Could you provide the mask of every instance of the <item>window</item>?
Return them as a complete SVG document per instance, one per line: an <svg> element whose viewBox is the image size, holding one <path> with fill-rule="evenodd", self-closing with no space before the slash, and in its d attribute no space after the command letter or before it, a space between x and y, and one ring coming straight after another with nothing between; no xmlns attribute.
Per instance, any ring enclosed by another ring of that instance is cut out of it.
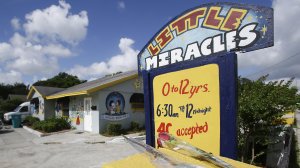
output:
<svg viewBox="0 0 300 168"><path fill-rule="evenodd" d="M143 110L144 108L144 95L141 93L134 93L130 98L130 100L131 108L135 110Z"/></svg>
<svg viewBox="0 0 300 168"><path fill-rule="evenodd" d="M28 106L25 106L21 108L20 111L21 112L28 112Z"/></svg>

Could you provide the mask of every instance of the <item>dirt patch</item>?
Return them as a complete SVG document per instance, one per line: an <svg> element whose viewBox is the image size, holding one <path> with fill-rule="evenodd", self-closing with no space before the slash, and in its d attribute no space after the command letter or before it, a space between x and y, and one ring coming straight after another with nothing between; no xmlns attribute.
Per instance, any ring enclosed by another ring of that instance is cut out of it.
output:
<svg viewBox="0 0 300 168"><path fill-rule="evenodd" d="M96 142L84 142L87 144L100 144L98 143L103 144L106 142L104 141L98 141Z"/></svg>
<svg viewBox="0 0 300 168"><path fill-rule="evenodd" d="M48 145L55 144L63 144L60 142L46 142L42 144Z"/></svg>
<svg viewBox="0 0 300 168"><path fill-rule="evenodd" d="M21 157L30 157L35 155L35 152L20 152L17 154Z"/></svg>

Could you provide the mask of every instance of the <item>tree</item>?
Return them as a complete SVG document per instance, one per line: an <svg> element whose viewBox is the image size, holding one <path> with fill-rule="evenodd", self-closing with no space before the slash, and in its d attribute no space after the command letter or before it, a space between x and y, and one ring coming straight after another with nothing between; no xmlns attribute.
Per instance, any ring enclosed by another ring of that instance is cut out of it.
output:
<svg viewBox="0 0 300 168"><path fill-rule="evenodd" d="M47 86L52 87L67 88L76 85L86 82L86 80L81 80L76 76L70 75L64 72L60 72L60 73L52 78L49 79L44 81L38 81L33 84L35 86Z"/></svg>
<svg viewBox="0 0 300 168"><path fill-rule="evenodd" d="M19 105L22 103L23 103L23 101L18 99L14 99L12 100L6 100L1 103L0 109L0 113L3 112L8 112L13 110Z"/></svg>
<svg viewBox="0 0 300 168"><path fill-rule="evenodd" d="M14 99L12 100L1 100L0 103L0 119L4 119L3 118L4 113L12 111L19 105L22 103L23 103L23 101L18 99Z"/></svg>
<svg viewBox="0 0 300 168"><path fill-rule="evenodd" d="M271 143L269 138L273 132L274 135L276 126L283 123L282 116L289 110L295 110L297 103L297 97L300 95L297 95L297 88L291 86L293 79L286 81L282 80L280 81L276 81L266 82L267 76L264 76L255 81L252 81L248 79L243 78L239 78L238 87L238 93L239 97L238 102L238 125L239 127L238 134L240 154L241 160L253 164L257 158L266 152L263 150L257 149L257 147L267 146L268 143ZM251 149L249 153L249 149Z"/></svg>
<svg viewBox="0 0 300 168"><path fill-rule="evenodd" d="M5 84L1 83L0 86L0 100L1 98L5 100L6 98L7 100L8 95L11 94L27 95L28 91L28 86L24 85L26 84L20 83L16 83L12 85L10 84Z"/></svg>

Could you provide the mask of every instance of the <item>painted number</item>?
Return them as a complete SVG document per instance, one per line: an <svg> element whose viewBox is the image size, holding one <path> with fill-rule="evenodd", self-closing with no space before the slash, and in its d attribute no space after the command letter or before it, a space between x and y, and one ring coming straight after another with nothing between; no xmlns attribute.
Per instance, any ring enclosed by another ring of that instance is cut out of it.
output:
<svg viewBox="0 0 300 168"><path fill-rule="evenodd" d="M165 113L164 117L168 116L172 117L173 113L173 105L171 104L164 104L165 109L164 107L166 114Z"/></svg>
<svg viewBox="0 0 300 168"><path fill-rule="evenodd" d="M193 110L193 104L186 104L186 118L192 118L191 113Z"/></svg>
<svg viewBox="0 0 300 168"><path fill-rule="evenodd" d="M160 109L160 103L157 107L156 113L158 117L161 116L161 112L162 113Z"/></svg>
<svg viewBox="0 0 300 168"><path fill-rule="evenodd" d="M176 115L173 116L173 105L171 104L166 104L162 105L165 107L160 108L161 106L161 104L158 104L156 111L156 115L159 117L162 115L160 114L164 114L163 117L168 117L166 116L173 117L175 116L176 118Z"/></svg>
<svg viewBox="0 0 300 168"><path fill-rule="evenodd" d="M157 132L161 133L159 132L165 132L169 133L169 127L170 127L173 125L170 123L165 124L164 122L161 122L160 126L158 127Z"/></svg>

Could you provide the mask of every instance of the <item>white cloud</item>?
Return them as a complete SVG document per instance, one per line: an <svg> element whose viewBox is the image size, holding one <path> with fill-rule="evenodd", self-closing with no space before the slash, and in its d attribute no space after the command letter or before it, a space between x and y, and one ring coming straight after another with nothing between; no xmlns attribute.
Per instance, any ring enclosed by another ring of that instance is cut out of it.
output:
<svg viewBox="0 0 300 168"><path fill-rule="evenodd" d="M118 4L118 8L123 9L125 9L126 8L125 3L124 1L119 1Z"/></svg>
<svg viewBox="0 0 300 168"><path fill-rule="evenodd" d="M15 71L3 72L0 70L0 83L4 83L13 84L17 82L22 82L22 76L20 72Z"/></svg>
<svg viewBox="0 0 300 168"><path fill-rule="evenodd" d="M58 40L69 43L74 45L84 39L87 33L88 20L87 11L82 11L78 14L71 14L69 10L71 9L71 5L63 1L59 1L59 5L53 5L47 8L42 10L38 9L25 16L27 21L24 25L25 31L29 37L35 38L41 36L45 36L53 40Z"/></svg>
<svg viewBox="0 0 300 168"><path fill-rule="evenodd" d="M42 48L44 54L47 55L61 57L67 57L72 55L72 52L67 48L66 48L63 46L59 44L55 45L56 44L50 44Z"/></svg>
<svg viewBox="0 0 300 168"><path fill-rule="evenodd" d="M300 21L298 17L300 16L300 0L291 0L287 1L283 0L273 0L274 16L274 32L275 42L274 47L272 47L260 50L242 54L239 54L238 61L240 72L244 71L248 71L248 73L242 74L246 76L260 70L265 68L270 67L264 71L248 77L252 78L256 78L266 74L270 74L270 79L286 78L296 76L294 77L300 78L300 73L298 73L300 70L300 51L299 47L300 41ZM299 54L296 56L290 57L297 53Z"/></svg>
<svg viewBox="0 0 300 168"><path fill-rule="evenodd" d="M19 30L21 28L19 19L15 17L11 20L11 24L14 29L15 30Z"/></svg>
<svg viewBox="0 0 300 168"><path fill-rule="evenodd" d="M58 65L59 59L72 56L73 55L72 46L77 44L85 38L87 32L88 20L87 11L82 11L77 14L70 13L71 5L63 1L59 1L59 5L51 5L50 7L43 9L37 9L25 16L25 21L22 27L20 24L20 20L14 17L11 21L12 26L17 30L21 29L23 30L18 32L25 32L25 34L15 32L8 42L0 42L0 66L3 67L0 73L1 80L6 83L10 83L14 81L20 81L24 75L27 76L33 76L37 79L43 77L52 75L60 70L59 63ZM6 76L10 77L14 76L16 80L9 78L3 78Z"/></svg>
<svg viewBox="0 0 300 168"><path fill-rule="evenodd" d="M39 80L44 81L45 81L49 78L43 77Z"/></svg>
<svg viewBox="0 0 300 168"><path fill-rule="evenodd" d="M6 43L0 43L0 63L6 61L8 59L9 59L11 51L12 51L12 48L10 44Z"/></svg>
<svg viewBox="0 0 300 168"><path fill-rule="evenodd" d="M88 79L92 79L103 76L103 75L120 71L124 71L133 70L137 69L137 55L139 52L138 50L134 50L131 46L135 43L132 39L126 38L121 38L119 44L119 46L121 53L117 55L113 56L106 62L98 62L94 63L89 66L85 67L80 65L76 65L71 69L67 72L76 75L80 78Z"/></svg>

